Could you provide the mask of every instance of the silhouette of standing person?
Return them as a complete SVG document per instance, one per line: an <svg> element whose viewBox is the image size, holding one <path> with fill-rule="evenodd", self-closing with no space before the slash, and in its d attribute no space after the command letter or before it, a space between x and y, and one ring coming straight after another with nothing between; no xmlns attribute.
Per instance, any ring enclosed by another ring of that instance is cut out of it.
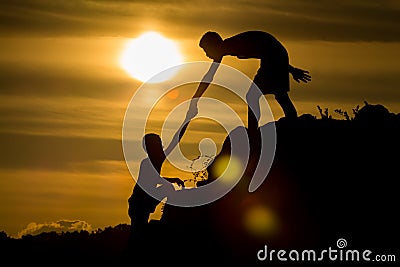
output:
<svg viewBox="0 0 400 267"><path fill-rule="evenodd" d="M224 39L216 32L208 31L200 39L199 46L205 51L206 55L216 63L220 63L224 56L234 56L240 59L246 59L253 58L260 59L260 66L253 80L260 90L258 90L253 86L251 86L246 96L248 107L248 129L251 131L257 130L260 117L260 113L259 98L264 94L274 94L275 98L283 110L286 118L297 118L297 113L296 108L289 97L288 93L290 89L289 78L289 72L296 82L305 82L312 81L308 71L297 68L289 64L289 57L286 49L276 38L267 32L259 31L249 31L243 32L228 38ZM219 64L212 64L211 69L207 72L193 97L197 98L201 96L207 88L214 76ZM196 104L198 99L191 103ZM255 110L250 110L251 106Z"/></svg>
<svg viewBox="0 0 400 267"><path fill-rule="evenodd" d="M195 117L197 113L197 107L191 107L187 113L184 121L173 137L168 147L164 150L160 136L154 133L149 133L144 136L143 141L143 146L148 156L141 161L137 182L134 187L131 195L128 200L129 207L128 210L128 214L131 220L131 235L130 240L132 245L144 240L147 234L149 215L154 212L156 207L160 202L163 199L168 196L171 192L175 190L172 184L160 176L162 165L166 158L178 144L184 134L191 119Z"/></svg>

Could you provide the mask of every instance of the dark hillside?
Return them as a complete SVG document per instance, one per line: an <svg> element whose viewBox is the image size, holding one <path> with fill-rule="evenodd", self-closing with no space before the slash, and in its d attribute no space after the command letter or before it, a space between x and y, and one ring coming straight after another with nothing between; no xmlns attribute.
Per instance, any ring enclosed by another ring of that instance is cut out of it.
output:
<svg viewBox="0 0 400 267"><path fill-rule="evenodd" d="M265 246L276 250L307 249L322 250L330 247L337 249L336 241L341 238L346 239L348 249L370 250L374 253L396 254L399 250L399 229L400 221L397 215L400 198L398 183L399 175L400 127L400 116L390 113L383 106L366 104L352 118L346 117L342 120L333 119L327 114L321 113L321 118L303 114L297 121L280 120L275 123L277 134L277 146L272 168L262 186L252 193L247 192L249 181L246 174L235 188L219 200L204 206L189 208L166 206L162 221L151 221L151 231L145 240L133 240L138 249L125 250L129 234L129 225L123 225L94 234L84 233L73 235L45 235L15 240L2 236L0 240L3 246L3 261L13 254L22 256L21 261L44 263L51 258L77 264L84 260L90 263L110 263L117 264L127 260L129 265L138 266L137 262L170 263L185 266L190 263L205 264L221 263L227 266L234 264L241 266L264 265L269 263L257 261L257 252ZM218 157L230 154L229 136ZM208 179L216 178L210 166ZM257 139L252 139L253 144L257 145Z"/></svg>
<svg viewBox="0 0 400 267"><path fill-rule="evenodd" d="M247 192L249 181L246 173L237 186L221 199L204 207L190 208L166 208L165 219L173 230L176 226L183 232L194 233L192 243L189 234L181 242L199 251L200 259L219 259L223 262L257 262L256 254L265 244L272 249L326 249L331 246L336 248L336 241L340 238L345 238L352 249L363 248L383 252L392 253L399 248L398 242L400 221L396 213L400 202L397 185L400 144L400 116L391 113L381 105L370 105L366 103L353 117L341 120L333 119L328 115L319 119L307 114L293 122L282 119L276 122L277 140L276 152L273 164L267 178L259 189L252 193ZM245 225L246 218L253 208L264 207L271 212L274 219L262 221L266 226L254 234ZM230 148L228 137L219 156L229 155ZM209 169L209 179L213 180L212 165ZM170 230L175 233L179 231Z"/></svg>

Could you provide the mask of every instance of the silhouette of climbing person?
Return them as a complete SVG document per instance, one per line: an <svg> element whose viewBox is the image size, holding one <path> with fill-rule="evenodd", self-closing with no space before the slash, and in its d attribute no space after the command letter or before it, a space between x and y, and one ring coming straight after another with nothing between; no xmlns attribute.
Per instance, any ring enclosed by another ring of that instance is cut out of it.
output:
<svg viewBox="0 0 400 267"><path fill-rule="evenodd" d="M131 245L141 240L143 241L147 234L149 215L154 212L156 207L160 202L163 199L168 196L171 192L175 190L172 184L160 176L162 165L166 158L178 144L184 134L191 119L193 119L197 114L197 107L192 106L187 113L183 123L174 135L168 147L164 150L160 136L154 133L149 133L144 136L143 141L143 146L148 156L141 161L137 182L134 187L131 195L128 200L128 214L131 220Z"/></svg>
<svg viewBox="0 0 400 267"><path fill-rule="evenodd" d="M308 71L297 68L289 64L289 58L286 48L274 36L266 32L260 31L249 31L243 32L228 38L224 39L216 32L208 31L200 39L199 45L205 52L207 57L211 58L216 63L220 63L224 56L234 56L240 59L246 59L253 58L260 59L260 66L253 80L260 90L253 86L250 87L246 97L248 105L248 130L257 130L260 117L260 112L259 99L262 95L269 94L273 94L283 110L285 117L290 118L297 118L297 111L288 94L290 89L289 78L289 72L295 81L306 83L312 79ZM219 64L212 64L209 70L204 77L193 97L197 98L201 96L211 82L214 76ZM198 99L191 104L197 104ZM251 106L255 110L250 110Z"/></svg>

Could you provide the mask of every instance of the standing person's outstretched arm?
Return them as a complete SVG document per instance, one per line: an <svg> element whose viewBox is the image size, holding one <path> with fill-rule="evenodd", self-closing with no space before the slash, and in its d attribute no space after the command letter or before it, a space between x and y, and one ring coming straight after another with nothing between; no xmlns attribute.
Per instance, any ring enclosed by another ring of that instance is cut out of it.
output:
<svg viewBox="0 0 400 267"><path fill-rule="evenodd" d="M210 68L206 74L205 74L192 99L185 119L181 126L177 131L171 141L171 142L164 152L167 157L178 144L186 130L189 123L191 119L192 119L196 116L198 112L197 107L198 98L201 97L212 81L220 63L222 58L217 60L214 60Z"/></svg>
<svg viewBox="0 0 400 267"><path fill-rule="evenodd" d="M299 83L302 81L302 82L306 83L310 81L311 81L311 76L309 75L309 71L308 71L294 67L291 65L289 65L289 73L291 73L293 77L294 80Z"/></svg>
<svg viewBox="0 0 400 267"><path fill-rule="evenodd" d="M214 60L210 68L206 74L205 74L196 91L193 97L192 98L197 102L196 97L197 98L201 97L212 81L219 66L219 62L220 64L221 60Z"/></svg>

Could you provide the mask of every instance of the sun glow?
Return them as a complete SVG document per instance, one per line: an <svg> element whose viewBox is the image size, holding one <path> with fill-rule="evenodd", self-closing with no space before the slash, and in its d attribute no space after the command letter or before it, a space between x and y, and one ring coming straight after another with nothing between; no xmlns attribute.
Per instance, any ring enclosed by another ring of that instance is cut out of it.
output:
<svg viewBox="0 0 400 267"><path fill-rule="evenodd" d="M157 32L146 32L138 37L129 41L121 55L120 62L121 67L132 77L146 83L149 79L152 80L148 82L162 82L172 77L175 72L169 72L165 75L158 76L154 79L150 78L168 68L181 64L183 62L183 58L176 43Z"/></svg>

